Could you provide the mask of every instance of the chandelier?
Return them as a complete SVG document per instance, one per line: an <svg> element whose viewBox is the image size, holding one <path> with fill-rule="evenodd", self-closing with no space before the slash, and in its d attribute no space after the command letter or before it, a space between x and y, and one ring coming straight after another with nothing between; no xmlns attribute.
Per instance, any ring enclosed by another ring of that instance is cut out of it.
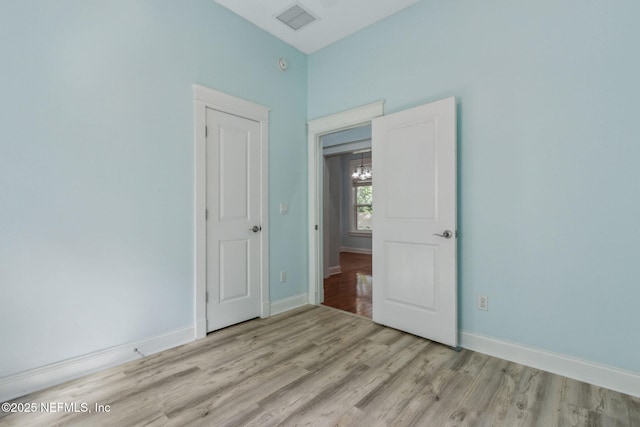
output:
<svg viewBox="0 0 640 427"><path fill-rule="evenodd" d="M352 175L352 180L368 181L372 179L372 174L370 166L364 166L364 153L362 153L361 161L361 165L356 168L355 169Z"/></svg>

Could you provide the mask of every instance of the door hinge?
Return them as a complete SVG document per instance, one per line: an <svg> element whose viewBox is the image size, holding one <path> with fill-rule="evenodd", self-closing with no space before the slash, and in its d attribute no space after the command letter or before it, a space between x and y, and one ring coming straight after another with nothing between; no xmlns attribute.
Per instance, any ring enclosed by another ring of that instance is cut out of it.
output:
<svg viewBox="0 0 640 427"><path fill-rule="evenodd" d="M209 219L208 218L208 209L205 209L205 220Z"/></svg>
<svg viewBox="0 0 640 427"><path fill-rule="evenodd" d="M208 128L209 127L205 126L205 137L209 136L208 135Z"/></svg>
<svg viewBox="0 0 640 427"><path fill-rule="evenodd" d="M205 302L208 303L209 297L208 291L207 293L206 291Z"/></svg>
<svg viewBox="0 0 640 427"><path fill-rule="evenodd" d="M318 230L318 225L315 225L315 230Z"/></svg>

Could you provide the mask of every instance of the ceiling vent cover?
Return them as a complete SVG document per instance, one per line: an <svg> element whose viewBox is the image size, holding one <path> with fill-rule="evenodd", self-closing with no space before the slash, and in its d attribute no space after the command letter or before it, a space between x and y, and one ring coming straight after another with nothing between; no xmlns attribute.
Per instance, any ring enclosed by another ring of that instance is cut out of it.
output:
<svg viewBox="0 0 640 427"><path fill-rule="evenodd" d="M315 21L317 18L297 4L287 9L283 12L275 17L288 26L292 29L296 31Z"/></svg>

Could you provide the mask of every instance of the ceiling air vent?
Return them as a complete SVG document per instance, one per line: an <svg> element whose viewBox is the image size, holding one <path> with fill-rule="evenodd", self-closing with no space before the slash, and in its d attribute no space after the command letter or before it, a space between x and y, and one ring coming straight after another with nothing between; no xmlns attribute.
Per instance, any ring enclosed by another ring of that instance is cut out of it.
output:
<svg viewBox="0 0 640 427"><path fill-rule="evenodd" d="M301 7L300 5L296 4L287 9L280 14L275 17L288 26L292 29L296 31L311 23L317 19L312 14Z"/></svg>

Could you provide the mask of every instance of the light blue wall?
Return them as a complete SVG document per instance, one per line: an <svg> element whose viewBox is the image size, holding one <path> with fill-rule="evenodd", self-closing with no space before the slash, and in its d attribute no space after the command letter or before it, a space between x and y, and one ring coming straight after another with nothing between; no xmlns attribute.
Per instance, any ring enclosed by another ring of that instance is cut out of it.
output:
<svg viewBox="0 0 640 427"><path fill-rule="evenodd" d="M81 0L43 1L2 1L0 9L0 377L20 371L192 325L194 318L193 250L194 158L192 84L197 83L271 107L270 148L270 232L272 301L307 291L306 101L307 56L272 37L209 0ZM277 58L285 57L291 66L285 73L276 69ZM289 215L277 214L280 201L290 203ZM279 270L288 270L288 282L282 286L277 279Z"/></svg>
<svg viewBox="0 0 640 427"><path fill-rule="evenodd" d="M331 267L340 267L341 221L341 194L343 190L341 184L341 160L340 156L325 156L324 161L323 210L323 244L324 256L323 260L324 264L323 268L325 277L329 277L329 271Z"/></svg>
<svg viewBox="0 0 640 427"><path fill-rule="evenodd" d="M384 99L386 112L393 112L452 95L458 97L459 131L460 327L465 330L639 372L640 368L640 285L640 225L640 132L637 125L640 94L640 57L638 53L640 2L633 0L600 1L546 0L531 2L448 0L424 0L413 7L309 56L309 119ZM489 312L476 309L477 294L489 295Z"/></svg>

